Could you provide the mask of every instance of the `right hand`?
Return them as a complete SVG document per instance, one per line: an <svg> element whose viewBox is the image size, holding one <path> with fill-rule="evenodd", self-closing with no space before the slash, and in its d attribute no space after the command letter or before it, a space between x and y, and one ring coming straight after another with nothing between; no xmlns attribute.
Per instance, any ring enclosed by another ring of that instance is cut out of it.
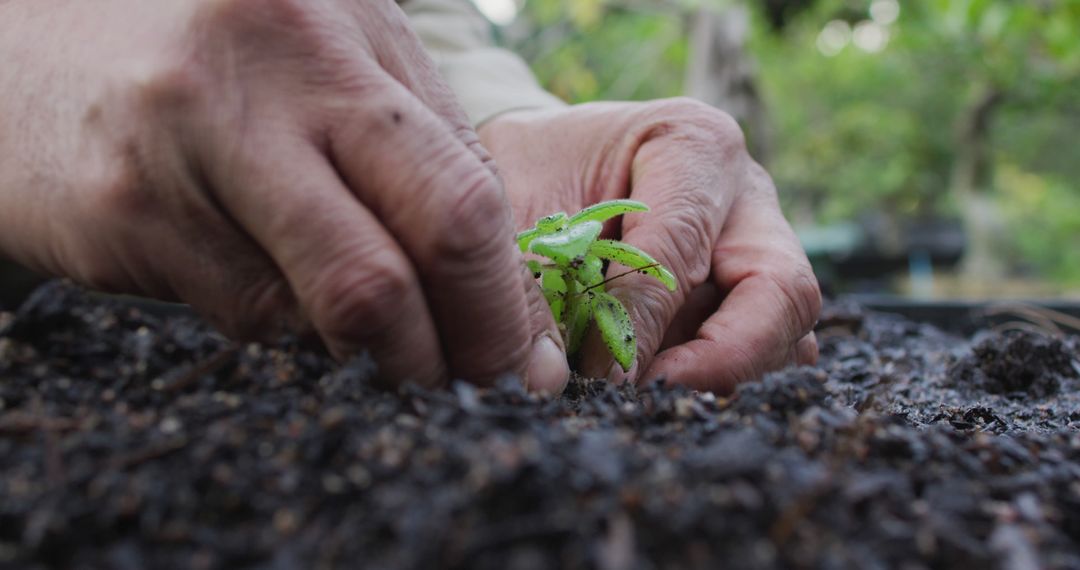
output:
<svg viewBox="0 0 1080 570"><path fill-rule="evenodd" d="M251 338L311 325L338 359L369 350L383 379L436 385L451 377L486 383L507 372L526 376L532 388L560 390L568 374L559 334L514 245L512 217L489 158L396 5L390 0L103 0L95 2L9 0L0 4L0 195L0 253L31 267L103 289L187 302L230 335Z"/></svg>
<svg viewBox="0 0 1080 570"><path fill-rule="evenodd" d="M571 212L603 200L631 198L654 207L647 215L629 215L608 226L609 235L646 251L673 272L680 286L673 293L650 276L630 274L608 285L607 291L621 299L635 323L638 345L637 360L628 372L616 365L598 334L584 342L581 373L614 381L648 382L660 378L695 389L731 393L738 384L792 364L812 365L819 355L813 329L822 304L817 281L801 244L783 216L772 179L748 154L739 124L722 112L697 101L680 98L634 103L598 102L563 108L506 113L484 124L479 133L499 164L507 191L521 228L544 213L561 210ZM627 267L611 266L607 276L623 273Z"/></svg>

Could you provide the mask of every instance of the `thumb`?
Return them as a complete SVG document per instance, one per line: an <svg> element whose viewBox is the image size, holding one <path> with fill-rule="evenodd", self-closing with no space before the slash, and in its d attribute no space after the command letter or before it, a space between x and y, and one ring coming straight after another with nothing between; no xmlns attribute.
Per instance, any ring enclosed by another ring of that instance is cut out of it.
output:
<svg viewBox="0 0 1080 570"><path fill-rule="evenodd" d="M525 290L533 343L531 356L524 381L529 390L557 394L562 392L569 380L569 369L563 339L549 306L529 269L523 265L522 277Z"/></svg>
<svg viewBox="0 0 1080 570"><path fill-rule="evenodd" d="M671 120L681 128L661 132L637 148L632 165L633 185L630 197L648 204L652 211L626 216L622 222L622 241L649 254L675 275L678 285L673 292L650 276L630 273L612 282L606 289L623 303L635 325L638 347L636 359L630 371L623 371L606 352L597 334L590 333L583 355L582 370L585 376L606 378L615 382L648 380L640 377L649 367L676 315L692 291L705 282L709 275L711 255L730 206L731 187L738 171L740 155L732 151L719 156L731 156L720 165L712 154L713 148L737 145L739 139L717 120L679 121ZM695 110L696 106L679 103L664 110L676 118ZM636 268L613 265L608 268L608 278Z"/></svg>

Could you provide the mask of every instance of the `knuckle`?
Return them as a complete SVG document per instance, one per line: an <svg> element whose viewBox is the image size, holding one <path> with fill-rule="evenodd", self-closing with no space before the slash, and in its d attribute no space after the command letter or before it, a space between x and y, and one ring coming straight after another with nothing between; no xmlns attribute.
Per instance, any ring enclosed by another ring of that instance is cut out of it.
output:
<svg viewBox="0 0 1080 570"><path fill-rule="evenodd" d="M675 97L671 98L658 100L650 103L654 108L654 112L675 118L682 119L696 119L713 114L716 109L696 99L688 97Z"/></svg>
<svg viewBox="0 0 1080 570"><path fill-rule="evenodd" d="M401 317L405 306L406 292L416 284L411 268L395 256L388 254L369 256L363 264L349 263L327 270L311 291L310 314L316 325L324 335L334 338L344 338L369 335L388 328Z"/></svg>
<svg viewBox="0 0 1080 570"><path fill-rule="evenodd" d="M276 277L257 279L241 287L234 298L221 299L213 313L207 316L221 328L230 337L243 340L260 340L269 339L291 328L294 323L287 322L292 311L292 295L287 283L281 278Z"/></svg>
<svg viewBox="0 0 1080 570"><path fill-rule="evenodd" d="M90 202L94 215L109 220L137 219L149 217L150 210L154 207L155 201L143 179L140 165L141 161L135 149L129 148L121 159L114 164L114 168L93 176L87 183L87 195L93 197Z"/></svg>
<svg viewBox="0 0 1080 570"><path fill-rule="evenodd" d="M502 191L492 175L478 165L463 177L463 183L457 186L457 191L445 197L448 207L436 242L435 255L462 262L466 265L471 261L490 259L494 253L511 242L509 236L509 212Z"/></svg>
<svg viewBox="0 0 1080 570"><path fill-rule="evenodd" d="M675 214L661 222L665 231L664 237L656 252L670 269L676 273L681 290L688 291L706 279L708 273L713 242L719 231L719 221L713 216L700 213L715 211L702 203L707 199L711 205L711 198L703 192L685 192L671 198L674 202L685 202L685 207L670 208Z"/></svg>
<svg viewBox="0 0 1080 570"><path fill-rule="evenodd" d="M203 65L192 54L178 54L155 56L132 70L128 79L128 86L136 108L153 117L167 116L189 111L204 100L210 83Z"/></svg>
<svg viewBox="0 0 1080 570"><path fill-rule="evenodd" d="M203 0L202 7L211 22L220 25L238 24L257 25L261 23L273 24L275 27L284 26L288 29L300 26L304 23L313 3L302 0Z"/></svg>
<svg viewBox="0 0 1080 570"><path fill-rule="evenodd" d="M739 124L731 115L695 99L683 97L658 101L650 104L648 110L654 130L667 135L709 146L714 149L719 149L724 156L734 156L746 154L747 150L745 137Z"/></svg>
<svg viewBox="0 0 1080 570"><path fill-rule="evenodd" d="M458 123L456 121L451 126L454 138L462 142L481 163L491 173L498 177L500 172L494 158L490 153L483 145L477 132L470 124L464 122Z"/></svg>
<svg viewBox="0 0 1080 570"><path fill-rule="evenodd" d="M822 307L822 302L819 284L812 270L806 262L798 261L789 265L787 270L773 277L780 297L780 301L787 312L792 318L793 335L796 341L811 330L817 321Z"/></svg>
<svg viewBox="0 0 1080 570"><path fill-rule="evenodd" d="M779 197L775 184L771 176L763 166L754 160L748 160L746 174L747 185L745 187L751 193L772 203L778 203Z"/></svg>

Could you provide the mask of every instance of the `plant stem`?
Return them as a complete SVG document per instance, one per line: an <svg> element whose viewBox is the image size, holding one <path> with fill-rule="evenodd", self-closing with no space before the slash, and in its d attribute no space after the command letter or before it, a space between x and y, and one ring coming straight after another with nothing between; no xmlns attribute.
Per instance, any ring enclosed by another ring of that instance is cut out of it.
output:
<svg viewBox="0 0 1080 570"><path fill-rule="evenodd" d="M633 273L660 266L659 262L626 271L583 289L578 295L582 294L590 290L604 285L617 279Z"/></svg>

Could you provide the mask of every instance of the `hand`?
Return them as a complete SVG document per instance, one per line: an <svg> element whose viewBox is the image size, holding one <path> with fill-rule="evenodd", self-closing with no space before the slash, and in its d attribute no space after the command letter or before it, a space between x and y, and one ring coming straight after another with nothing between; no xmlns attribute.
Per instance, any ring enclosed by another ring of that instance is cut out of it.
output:
<svg viewBox="0 0 1080 570"><path fill-rule="evenodd" d="M505 372L527 374L534 388L560 389L568 376L564 357L555 327L514 246L511 213L485 152L392 0L198 0L63 2L52 0L10 0L0 4L0 242L0 253L32 267L103 289L187 301L232 336L265 337L284 328L312 327L339 359L369 350L384 379L433 385L452 377L487 383Z"/></svg>
<svg viewBox="0 0 1080 570"><path fill-rule="evenodd" d="M480 130L481 140L497 160L519 228L531 226L538 217L560 210L570 213L601 200L632 198L649 204L651 212L625 216L620 227L605 227L606 236L619 238L648 252L674 272L680 284L675 294L647 276L632 274L609 283L608 290L624 302L635 321L639 342L638 359L628 375L615 365L598 338L586 342L580 367L587 376L646 381L661 377L699 389L727 392L740 382L792 363L809 364L817 360L817 344L811 331L820 310L820 291L804 252L781 213L774 186L766 172L748 156L739 126L729 116L693 100L676 99L645 103L598 103L562 109L508 113L486 123ZM627 269L611 268L609 277Z"/></svg>

